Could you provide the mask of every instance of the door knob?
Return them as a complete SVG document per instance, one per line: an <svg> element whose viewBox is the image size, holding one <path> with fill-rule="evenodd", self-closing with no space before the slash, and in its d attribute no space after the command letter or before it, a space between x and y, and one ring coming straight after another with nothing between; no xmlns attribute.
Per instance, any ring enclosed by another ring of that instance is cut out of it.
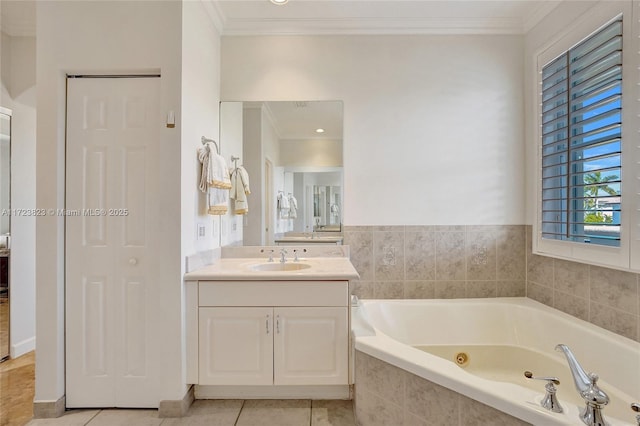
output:
<svg viewBox="0 0 640 426"><path fill-rule="evenodd" d="M137 265L138 261L138 259L134 257L133 257L129 259L129 264L132 265Z"/></svg>

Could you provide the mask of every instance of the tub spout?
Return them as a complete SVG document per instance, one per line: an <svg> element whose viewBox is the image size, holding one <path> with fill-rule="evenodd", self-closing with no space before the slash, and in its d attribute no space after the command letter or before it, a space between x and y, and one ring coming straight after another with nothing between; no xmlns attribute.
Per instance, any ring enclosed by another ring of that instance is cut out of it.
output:
<svg viewBox="0 0 640 426"><path fill-rule="evenodd" d="M598 376L593 373L588 373L584 370L575 357L570 349L565 344L558 344L555 349L563 352L568 362L570 370L572 374L575 386L581 396L587 405L581 415L581 420L586 424L590 426L607 426L608 424L602 416L602 408L609 403L609 398L607 394L599 388L597 384Z"/></svg>

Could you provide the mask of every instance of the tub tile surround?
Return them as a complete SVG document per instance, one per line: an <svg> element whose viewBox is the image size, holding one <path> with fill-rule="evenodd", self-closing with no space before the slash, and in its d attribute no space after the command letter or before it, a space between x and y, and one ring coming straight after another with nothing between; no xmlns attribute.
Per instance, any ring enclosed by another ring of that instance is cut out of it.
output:
<svg viewBox="0 0 640 426"><path fill-rule="evenodd" d="M386 426L391 424L413 426L441 425L445 426L463 425L467 426L482 425L508 426L527 425L529 424L413 374L356 350L355 369L356 367L355 403L356 421L359 426Z"/></svg>
<svg viewBox="0 0 640 426"><path fill-rule="evenodd" d="M640 341L640 274L611 269L598 266L535 255L531 252L532 226L527 226L527 242L526 246L527 268L527 296L542 303L636 341Z"/></svg>
<svg viewBox="0 0 640 426"><path fill-rule="evenodd" d="M581 263L535 255L531 251L532 226L528 225L481 226L473 225L450 226L344 226L344 244L350 247L351 261L361 278L351 283L351 292L364 299L512 297L526 296L552 307L631 339L640 341L640 274L615 270Z"/></svg>
<svg viewBox="0 0 640 426"><path fill-rule="evenodd" d="M346 226L344 230L344 244L350 247L352 263L360 275L360 280L352 283L352 293L362 298L452 298L475 297L524 296L526 271L525 227L521 225L497 226L458 226Z"/></svg>

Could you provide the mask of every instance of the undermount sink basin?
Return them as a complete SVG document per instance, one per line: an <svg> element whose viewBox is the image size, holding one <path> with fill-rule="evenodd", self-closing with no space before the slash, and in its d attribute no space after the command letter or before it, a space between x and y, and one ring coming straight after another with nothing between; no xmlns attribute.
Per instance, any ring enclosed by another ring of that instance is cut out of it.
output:
<svg viewBox="0 0 640 426"><path fill-rule="evenodd" d="M250 268L255 271L296 271L304 269L310 268L310 264L296 263L265 263L261 264L251 265Z"/></svg>

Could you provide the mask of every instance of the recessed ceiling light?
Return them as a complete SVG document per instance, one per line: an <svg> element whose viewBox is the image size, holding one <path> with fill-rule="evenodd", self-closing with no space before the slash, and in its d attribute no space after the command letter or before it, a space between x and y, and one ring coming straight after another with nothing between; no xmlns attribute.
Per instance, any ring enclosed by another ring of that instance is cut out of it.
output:
<svg viewBox="0 0 640 426"><path fill-rule="evenodd" d="M274 4L279 5L283 5L287 3L289 1L287 0L269 0Z"/></svg>
<svg viewBox="0 0 640 426"><path fill-rule="evenodd" d="M317 128L319 129L316 129L316 133L324 133L325 131L325 130L321 128Z"/></svg>

